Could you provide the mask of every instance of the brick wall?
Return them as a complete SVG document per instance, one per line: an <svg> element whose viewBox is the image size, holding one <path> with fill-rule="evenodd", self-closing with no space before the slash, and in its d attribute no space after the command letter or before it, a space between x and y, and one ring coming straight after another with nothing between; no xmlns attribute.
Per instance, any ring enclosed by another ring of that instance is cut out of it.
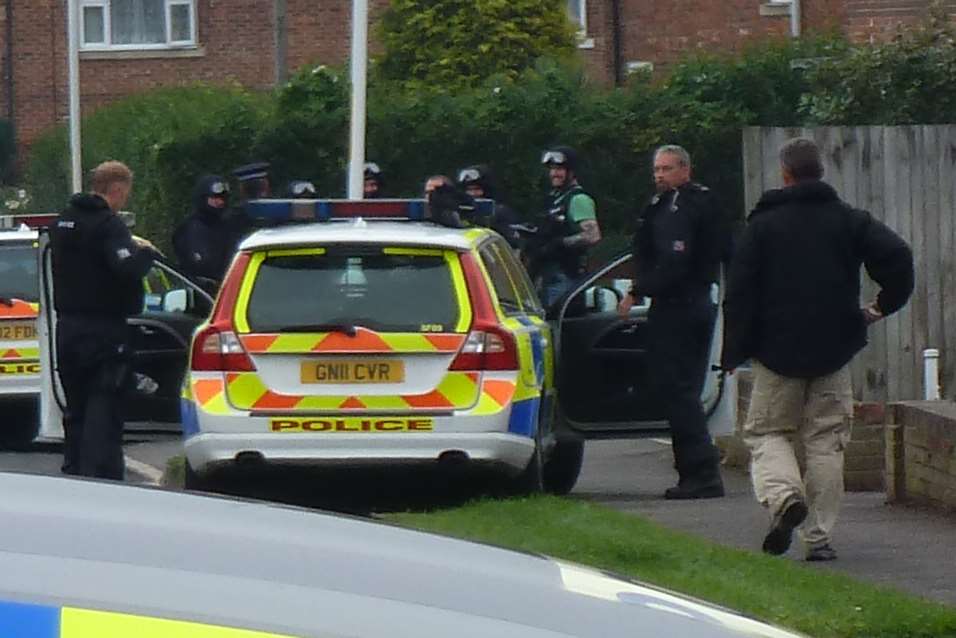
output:
<svg viewBox="0 0 956 638"><path fill-rule="evenodd" d="M924 21L930 16L929 9L934 0L845 0L846 10L846 21L845 32L853 41L873 43L889 40L903 27ZM956 17L956 2L948 0L941 4L952 20Z"/></svg>
<svg viewBox="0 0 956 638"><path fill-rule="evenodd" d="M203 82L224 83L237 82L254 89L265 89L273 86L275 74L273 4L262 0L211 0L198 2L198 50L185 52L82 53L80 66L82 108L87 112L129 94L158 87ZM40 133L66 118L68 113L65 3L59 0L14 0L14 35L17 126L18 138L22 146L28 146Z"/></svg>
<svg viewBox="0 0 956 638"><path fill-rule="evenodd" d="M887 494L889 502L905 501L918 502L942 509L956 511L956 404L949 402L913 402L895 405L893 424L886 429L886 460Z"/></svg>

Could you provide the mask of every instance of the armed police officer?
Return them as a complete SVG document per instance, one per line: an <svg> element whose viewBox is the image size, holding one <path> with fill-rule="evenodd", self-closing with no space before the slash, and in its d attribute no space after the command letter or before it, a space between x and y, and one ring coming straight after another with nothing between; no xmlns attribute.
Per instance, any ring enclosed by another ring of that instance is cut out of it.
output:
<svg viewBox="0 0 956 638"><path fill-rule="evenodd" d="M546 212L539 221L537 234L527 247L530 269L543 304L548 307L570 288L574 280L586 271L588 249L600 241L601 235L597 220L594 201L577 182L578 159L576 152L572 148L560 146L543 152L542 163L547 166L551 188Z"/></svg>
<svg viewBox="0 0 956 638"><path fill-rule="evenodd" d="M364 163L364 172L363 195L365 199L374 199L384 197L383 188L384 176L378 164L372 161Z"/></svg>
<svg viewBox="0 0 956 638"><path fill-rule="evenodd" d="M198 180L194 190L193 211L175 230L172 241L176 257L185 274L215 289L223 278L236 249L237 242L235 222L227 218L227 206L230 188L224 178L216 175L206 175Z"/></svg>
<svg viewBox="0 0 956 638"><path fill-rule="evenodd" d="M679 146L661 146L654 155L654 176L657 193L640 214L634 245L636 275L632 291L619 304L620 316L627 317L636 298L648 297L652 300L648 318L648 339L649 361L660 399L670 426L675 464L679 477L678 485L667 490L664 497L671 499L689 499L724 496L717 450L710 438L700 397L709 366L709 354L717 309L711 291L719 276L720 262L726 254L729 240L726 220L714 196L706 187L691 181L691 161L688 152Z"/></svg>
<svg viewBox="0 0 956 638"><path fill-rule="evenodd" d="M143 279L159 252L148 241L133 237L118 213L129 197L133 179L131 171L123 163L111 161L100 165L92 172L92 193L80 193L73 196L66 211L59 216L51 232L52 267L54 288L54 306L57 312L56 341L57 368L66 398L64 461L63 473L119 480L124 478L122 394L131 383L126 318L143 310L144 296Z"/></svg>
<svg viewBox="0 0 956 638"><path fill-rule="evenodd" d="M505 238L514 249L520 249L521 238L515 227L519 220L512 208L498 198L498 194L490 168L486 165L473 165L459 171L458 178L459 186L464 189L465 193L475 199L490 199L495 201L494 213L489 222L490 227Z"/></svg>

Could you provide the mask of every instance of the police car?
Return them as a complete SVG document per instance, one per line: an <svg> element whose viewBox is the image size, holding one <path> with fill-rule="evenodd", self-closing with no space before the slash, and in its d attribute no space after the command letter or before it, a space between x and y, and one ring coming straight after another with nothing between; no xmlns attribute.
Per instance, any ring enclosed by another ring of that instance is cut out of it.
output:
<svg viewBox="0 0 956 638"><path fill-rule="evenodd" d="M642 366L644 305L623 321L614 312L631 257L624 255L585 279L550 312L542 308L525 271L504 239L486 228L453 229L423 221L424 202L414 200L324 201L260 200L249 204L250 215L286 224L256 232L243 242L228 272L210 318L195 334L181 402L188 487L209 487L219 469L248 462L287 464L373 464L467 462L498 468L522 491L570 492L579 474L585 437L643 435L666 426L644 380L649 372ZM708 404L715 409L722 394L715 376L708 382Z"/></svg>
<svg viewBox="0 0 956 638"><path fill-rule="evenodd" d="M40 390L40 368L36 321L39 304L38 271L36 253L38 233L30 226L44 219L31 216L0 216L0 410L3 416L0 426L0 446L7 448L20 446L32 440L36 434L38 424L37 403Z"/></svg>

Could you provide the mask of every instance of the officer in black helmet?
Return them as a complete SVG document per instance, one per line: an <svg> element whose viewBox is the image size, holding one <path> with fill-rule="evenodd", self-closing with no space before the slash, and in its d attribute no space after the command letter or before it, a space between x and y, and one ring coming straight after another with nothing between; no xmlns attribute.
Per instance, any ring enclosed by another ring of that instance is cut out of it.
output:
<svg viewBox="0 0 956 638"><path fill-rule="evenodd" d="M372 161L364 163L364 183L363 190L365 199L373 199L383 197L382 186L383 188L383 174L378 164Z"/></svg>
<svg viewBox="0 0 956 638"><path fill-rule="evenodd" d="M473 165L459 171L458 178L459 186L471 197L477 199L488 199L495 200L494 215L490 221L490 227L504 237L514 249L521 249L521 238L515 227L519 220L513 209L498 199L496 190L491 172L487 165Z"/></svg>
<svg viewBox="0 0 956 638"><path fill-rule="evenodd" d="M570 288L574 280L585 272L588 249L600 242L601 234L596 215L595 203L577 181L578 159L575 150L566 146L557 146L544 151L541 162L547 167L551 190L549 194L546 211L539 219L537 234L527 247L529 266L541 299L545 307L549 306Z"/></svg>
<svg viewBox="0 0 956 638"><path fill-rule="evenodd" d="M256 162L233 169L232 174L239 183L240 204L242 205L247 201L256 199L267 198L271 196L271 186L268 172L271 164L264 162Z"/></svg>
<svg viewBox="0 0 956 638"><path fill-rule="evenodd" d="M229 194L229 184L223 177L216 175L207 175L200 178L194 187L193 211L175 230L172 241L177 260L184 273L211 288L218 287L235 252L237 241L232 223L227 217L227 206Z"/></svg>

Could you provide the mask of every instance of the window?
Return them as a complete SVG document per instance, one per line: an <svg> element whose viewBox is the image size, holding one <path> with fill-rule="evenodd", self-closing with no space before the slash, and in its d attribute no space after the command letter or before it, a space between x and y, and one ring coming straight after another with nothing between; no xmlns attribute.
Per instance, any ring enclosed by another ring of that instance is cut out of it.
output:
<svg viewBox="0 0 956 638"><path fill-rule="evenodd" d="M525 313L543 315L544 311L528 275L525 269L514 255L509 245L502 240L495 240L494 247L499 257L514 285Z"/></svg>
<svg viewBox="0 0 956 638"><path fill-rule="evenodd" d="M579 26L579 33L587 33L587 15L586 0L568 0L568 9L569 15L573 23Z"/></svg>
<svg viewBox="0 0 956 638"><path fill-rule="evenodd" d="M433 332L452 331L459 322L460 308L450 264L451 256L441 251L344 245L321 252L300 254L294 251L269 252L258 269L246 311L247 319L252 332L325 331L314 326L357 325L384 332L423 332L427 326Z"/></svg>
<svg viewBox="0 0 956 638"><path fill-rule="evenodd" d="M508 315L521 314L522 308L518 293L499 252L495 250L494 243L488 243L480 249L480 256L487 272L492 282L492 286L502 311Z"/></svg>
<svg viewBox="0 0 956 638"><path fill-rule="evenodd" d="M192 46L196 44L195 0L80 0L82 48L87 49L141 49Z"/></svg>
<svg viewBox="0 0 956 638"><path fill-rule="evenodd" d="M39 280L37 272L37 252L32 243L5 243L0 249L0 298L5 299L14 298L30 302L37 302L39 298Z"/></svg>

